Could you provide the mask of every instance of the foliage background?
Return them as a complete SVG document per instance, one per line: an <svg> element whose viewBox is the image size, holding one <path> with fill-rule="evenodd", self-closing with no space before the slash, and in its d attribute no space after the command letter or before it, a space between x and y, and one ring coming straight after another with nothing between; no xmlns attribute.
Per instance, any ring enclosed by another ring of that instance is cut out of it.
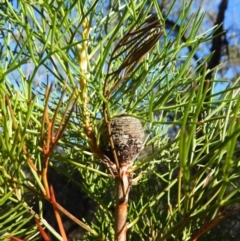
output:
<svg viewBox="0 0 240 241"><path fill-rule="evenodd" d="M64 132L51 153L48 176L48 182L53 185L58 202L82 222L90 225L87 233L76 218L73 222L64 214L63 221L69 240L112 240L114 219L113 212L115 191L114 182L110 174L94 156L89 147L83 124L84 101L73 91L79 88L79 77L85 77L89 101L90 120L98 136L98 124L102 117L102 90L110 55L119 40L135 22L142 8L147 13L156 12L164 25L164 33L158 44L114 94L108 105L112 116L123 112L141 119L145 128L150 134L146 147L133 169L135 176L142 175L137 185L132 188L129 206L129 222L132 227L128 233L128 240L193 240L197 237L201 240L232 240L237 237L238 223L238 209L233 209L239 201L239 149L237 145L239 137L239 114L238 57L233 60L227 49L238 49L232 37L218 37L225 27L214 25L223 21L220 13L226 11L228 1L221 1L215 18L210 27L203 22L206 17L211 18L211 13L204 14L196 7L200 1L192 1L192 5L186 2L130 1L126 2L84 1L2 1L0 6L1 36L1 67L0 158L1 185L0 192L0 235L7 240L8 235L38 240L40 235L34 222L34 217L39 219L53 240L61 240L51 205L45 200L43 178L29 164L30 158L39 171L43 168L45 138L50 131L44 120L46 108L50 120L55 120L51 136L55 136L58 130L64 126ZM79 67L77 46L86 42L82 35L86 16L91 23L90 40L88 48L88 72L86 77ZM124 59L124 53L113 64L112 69L117 68ZM51 83L53 87L48 102L46 89ZM215 33L218 43L211 39ZM216 67L223 60L223 68ZM221 220L226 220L218 226L212 230ZM215 87L224 84L224 89ZM232 32L238 33L237 26ZM72 118L64 118L64 113ZM231 72L226 70L233 66Z"/></svg>

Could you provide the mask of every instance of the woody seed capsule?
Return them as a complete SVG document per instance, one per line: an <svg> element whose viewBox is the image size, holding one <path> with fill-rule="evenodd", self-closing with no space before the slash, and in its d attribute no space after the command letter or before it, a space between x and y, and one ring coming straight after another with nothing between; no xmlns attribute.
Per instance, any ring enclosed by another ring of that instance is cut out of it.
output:
<svg viewBox="0 0 240 241"><path fill-rule="evenodd" d="M121 117L116 117L111 120L111 134L119 164L132 164L132 163L141 150L143 145L144 139L144 131L140 120L130 116L119 116ZM100 133L100 147L104 154L112 161L114 161L106 125L102 125Z"/></svg>

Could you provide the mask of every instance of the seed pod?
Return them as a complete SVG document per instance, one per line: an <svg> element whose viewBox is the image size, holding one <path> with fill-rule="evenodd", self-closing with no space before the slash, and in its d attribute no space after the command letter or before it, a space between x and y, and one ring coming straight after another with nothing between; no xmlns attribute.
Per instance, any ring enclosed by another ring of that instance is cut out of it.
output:
<svg viewBox="0 0 240 241"><path fill-rule="evenodd" d="M144 142L144 138L145 134L140 120L130 116L119 116L121 117L116 117L111 120L111 135L113 140L114 146L118 160L120 165L125 164L131 164L135 159L141 150ZM106 124L101 126L100 135L100 147L104 154L112 161L114 161L110 143Z"/></svg>

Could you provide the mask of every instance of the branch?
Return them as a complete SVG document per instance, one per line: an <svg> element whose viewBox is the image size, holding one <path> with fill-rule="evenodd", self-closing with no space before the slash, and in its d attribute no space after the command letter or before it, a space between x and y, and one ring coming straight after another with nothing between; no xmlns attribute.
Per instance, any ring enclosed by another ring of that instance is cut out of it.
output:
<svg viewBox="0 0 240 241"><path fill-rule="evenodd" d="M216 30L215 35L218 37L213 38L212 42L212 46L210 50L212 52L214 52L213 55L208 64L208 69L213 69L220 64L222 48L225 43L225 41L222 37L221 33L224 32L223 23L225 15L225 12L227 8L228 2L228 0L222 0L219 6L219 10L218 15L216 21L214 25L220 25L220 27ZM210 80L212 76L212 72L211 71L207 74L206 78Z"/></svg>

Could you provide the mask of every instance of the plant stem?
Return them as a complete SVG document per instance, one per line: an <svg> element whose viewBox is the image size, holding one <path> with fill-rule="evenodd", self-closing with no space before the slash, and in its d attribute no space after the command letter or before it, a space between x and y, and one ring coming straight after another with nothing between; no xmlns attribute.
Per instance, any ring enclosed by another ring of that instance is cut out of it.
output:
<svg viewBox="0 0 240 241"><path fill-rule="evenodd" d="M128 169L128 165L124 166L120 166L120 175L115 179L116 181L117 194L116 196L115 225L115 241L126 241L127 227L126 223L127 217L128 198L130 190L130 181Z"/></svg>

